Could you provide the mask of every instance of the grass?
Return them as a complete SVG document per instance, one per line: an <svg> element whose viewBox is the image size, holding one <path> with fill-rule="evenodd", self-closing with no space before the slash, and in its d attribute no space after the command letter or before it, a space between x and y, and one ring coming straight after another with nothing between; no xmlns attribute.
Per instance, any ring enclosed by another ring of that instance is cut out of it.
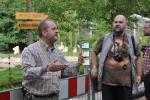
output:
<svg viewBox="0 0 150 100"><path fill-rule="evenodd" d="M13 56L13 53L11 52L2 52L1 50L0 55L0 57L3 58L11 56Z"/></svg>
<svg viewBox="0 0 150 100"><path fill-rule="evenodd" d="M21 66L19 65L14 68L11 68L11 69L9 73L9 69L8 69L1 71L0 72L0 91L4 91L3 90L12 88L17 86L21 86L22 77ZM9 74L10 73L10 76Z"/></svg>
<svg viewBox="0 0 150 100"><path fill-rule="evenodd" d="M11 89L18 87L22 86L21 85L22 79L22 74L21 67L22 66L18 65L14 68L11 68L9 73L9 69L4 70L0 70L0 91L3 91ZM84 72L84 68L86 67L82 66L80 68L80 74L83 74Z"/></svg>

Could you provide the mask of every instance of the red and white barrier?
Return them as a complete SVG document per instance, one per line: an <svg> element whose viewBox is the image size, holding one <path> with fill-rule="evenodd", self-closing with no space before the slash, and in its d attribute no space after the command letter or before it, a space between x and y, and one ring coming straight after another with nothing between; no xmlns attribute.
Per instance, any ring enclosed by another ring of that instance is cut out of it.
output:
<svg viewBox="0 0 150 100"><path fill-rule="evenodd" d="M23 95L20 87L19 89L15 89L8 91L4 92L0 92L0 100L23 100Z"/></svg>
<svg viewBox="0 0 150 100"><path fill-rule="evenodd" d="M67 99L71 97L73 97L87 93L89 90L89 86L90 78L88 74L84 74L86 75L81 75L77 77L77 76L67 78L63 79L60 80L60 95L59 93L60 100L63 99ZM22 92L20 87L19 89L15 89L3 92L0 92L0 100L23 100L23 97Z"/></svg>
<svg viewBox="0 0 150 100"><path fill-rule="evenodd" d="M89 89L89 75L87 74L88 75L83 75L76 77L77 76L74 77L63 79L60 81L60 94L59 95L60 99L66 99L72 97L73 97L87 93Z"/></svg>

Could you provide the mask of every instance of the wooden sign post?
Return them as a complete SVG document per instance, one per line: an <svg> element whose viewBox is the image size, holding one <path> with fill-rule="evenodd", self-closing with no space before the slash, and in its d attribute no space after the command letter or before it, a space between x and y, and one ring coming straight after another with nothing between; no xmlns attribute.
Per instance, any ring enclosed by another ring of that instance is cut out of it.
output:
<svg viewBox="0 0 150 100"><path fill-rule="evenodd" d="M27 29L28 30L28 34L29 40L28 44L31 44L33 41L33 35L31 31L31 29L37 29L37 28L39 24L40 20L43 20L47 18L49 16L43 13L29 12L16 12L16 19L19 20L17 24L17 27L20 29Z"/></svg>
<svg viewBox="0 0 150 100"><path fill-rule="evenodd" d="M20 21L17 23L17 27L20 29L37 29L38 25L39 25L39 21Z"/></svg>
<svg viewBox="0 0 150 100"><path fill-rule="evenodd" d="M21 20L19 19L26 20L28 19L29 20L42 20L47 18L49 16L43 13L27 12L16 12L16 19Z"/></svg>

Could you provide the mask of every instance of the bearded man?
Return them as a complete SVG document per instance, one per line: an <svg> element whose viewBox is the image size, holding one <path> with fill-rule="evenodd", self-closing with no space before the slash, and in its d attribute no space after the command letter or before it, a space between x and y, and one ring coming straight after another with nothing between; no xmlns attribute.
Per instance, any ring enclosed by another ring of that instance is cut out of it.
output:
<svg viewBox="0 0 150 100"><path fill-rule="evenodd" d="M132 95L132 89L133 83L137 83L135 84L139 85L141 81L142 70L142 67L140 57L141 57L140 53L140 49L139 46L135 45L135 49L133 44L137 44L132 41L133 36L129 34L126 32L125 31L127 24L127 22L125 16L121 15L117 15L114 19L113 24L113 31L110 33L101 38L100 39L97 43L95 48L93 50L91 57L92 66L91 75L94 77L98 77L102 84L102 99L105 100L133 100ZM98 61L98 54L100 53L99 64Z"/></svg>

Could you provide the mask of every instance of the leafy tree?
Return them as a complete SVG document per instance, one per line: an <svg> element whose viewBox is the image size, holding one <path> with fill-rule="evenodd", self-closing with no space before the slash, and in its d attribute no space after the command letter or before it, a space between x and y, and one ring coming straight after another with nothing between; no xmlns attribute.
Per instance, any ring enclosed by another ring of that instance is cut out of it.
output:
<svg viewBox="0 0 150 100"><path fill-rule="evenodd" d="M81 41L80 34L80 27L85 26L93 31L93 36L90 40L91 45L95 44L99 37L104 34L110 31L111 31L112 20L116 14L123 14L128 18L129 22L129 26L133 26L132 23L136 21L135 19L131 18L131 14L136 13L141 15L145 17L150 17L150 13L149 15L150 10L149 8L150 0L40 0L42 1L36 0L32 0L33 6L33 8L32 6L34 12L40 12L48 14L50 18L52 18L57 24L59 28L60 34L59 40L56 42L59 43L62 41L66 43L64 44L72 49L76 44L77 43ZM15 18L15 14L17 10L21 12L26 11L26 0L1 0L0 3L0 49L6 49L10 47L11 48L16 45L20 45L27 44L28 42L27 30L21 30L17 29L16 25L17 21ZM37 31L33 29L34 40L36 41L38 38ZM87 23L82 23L85 21Z"/></svg>
<svg viewBox="0 0 150 100"><path fill-rule="evenodd" d="M21 0L1 0L0 3L1 7L0 5L0 49L3 50L10 50L8 49L12 50L12 49L15 45L24 44L26 40L25 31L19 30L17 29L16 24L15 15L16 11L23 10L22 8L24 4L24 2L20 2L19 4L19 1ZM18 2L18 3L14 3L14 2Z"/></svg>

